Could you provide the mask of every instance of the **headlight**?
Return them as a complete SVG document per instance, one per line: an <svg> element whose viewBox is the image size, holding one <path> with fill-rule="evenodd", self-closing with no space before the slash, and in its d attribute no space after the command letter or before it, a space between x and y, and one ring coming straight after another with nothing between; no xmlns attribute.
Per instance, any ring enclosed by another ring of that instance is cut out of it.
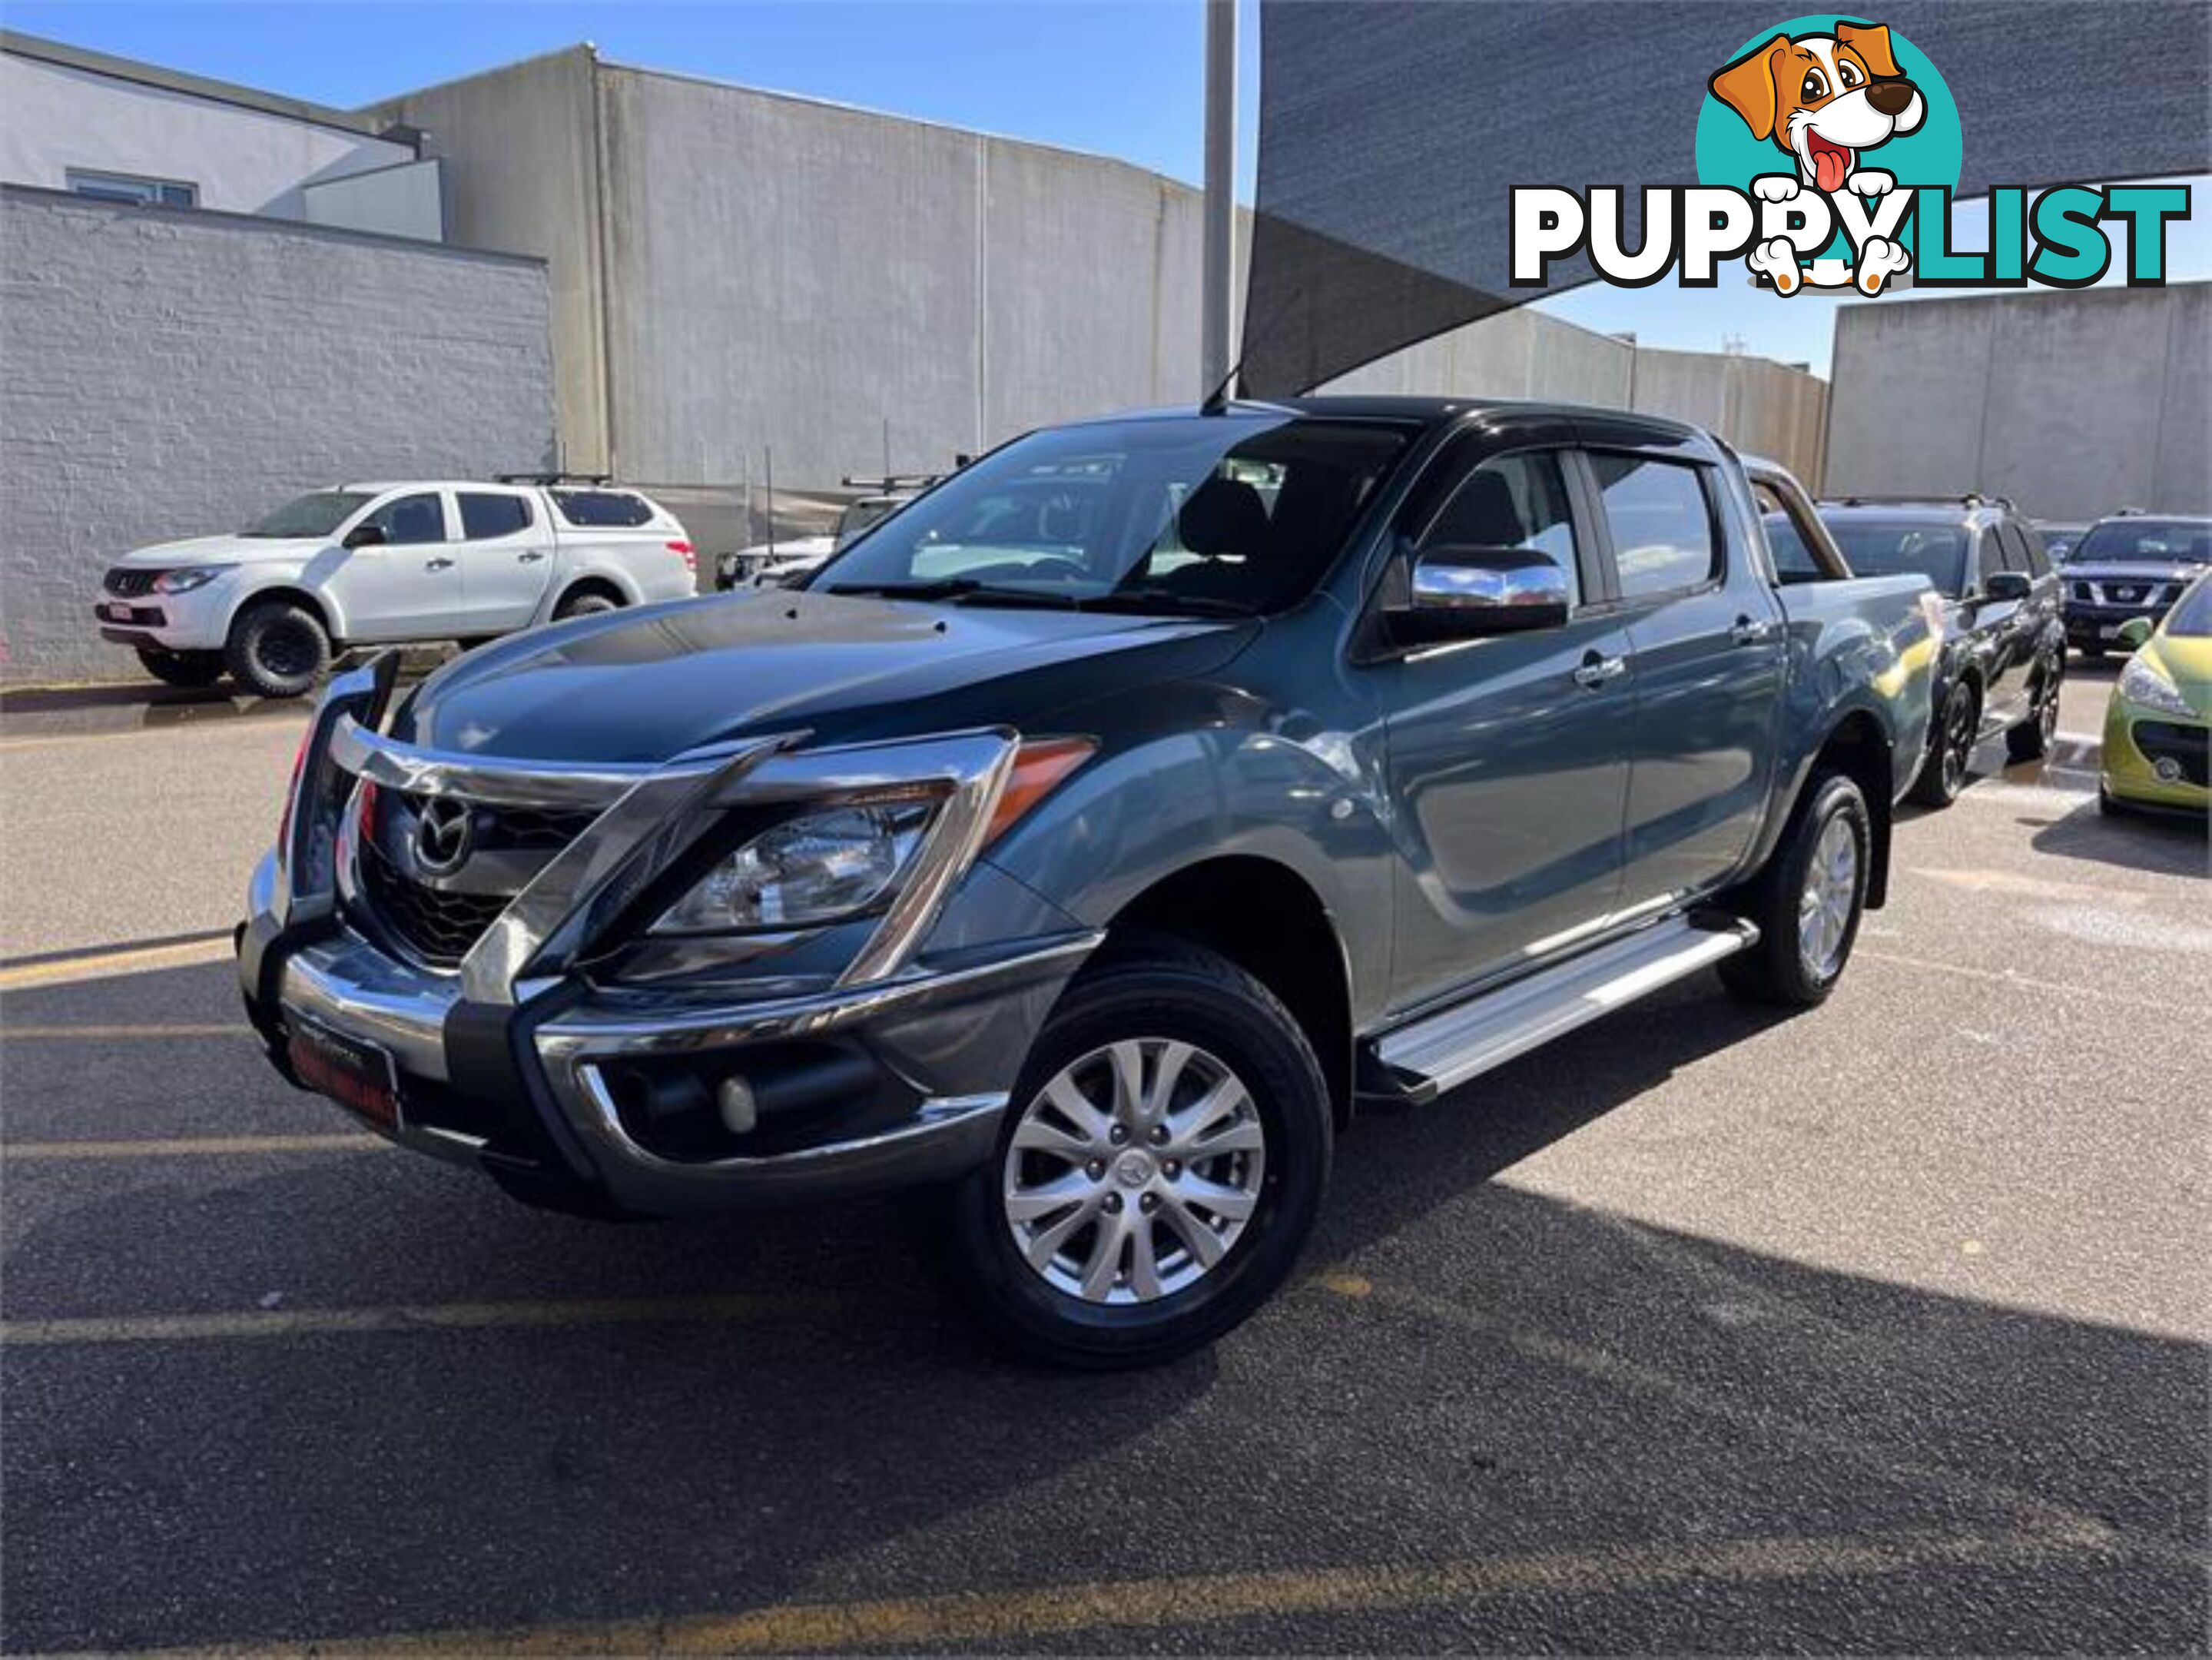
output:
<svg viewBox="0 0 2212 1660"><path fill-rule="evenodd" d="M900 801L836 807L788 819L763 832L723 859L653 926L657 933L686 933L816 926L866 909L891 889L912 857L936 809L934 802Z"/></svg>
<svg viewBox="0 0 2212 1660"><path fill-rule="evenodd" d="M2117 683L2119 694L2124 700L2161 712L2193 719L2196 713L2172 682L2154 662L2138 655L2130 660Z"/></svg>
<svg viewBox="0 0 2212 1660"><path fill-rule="evenodd" d="M202 587L233 569L231 565L220 564L184 568L164 572L155 578L153 586L155 592L167 594L183 593Z"/></svg>

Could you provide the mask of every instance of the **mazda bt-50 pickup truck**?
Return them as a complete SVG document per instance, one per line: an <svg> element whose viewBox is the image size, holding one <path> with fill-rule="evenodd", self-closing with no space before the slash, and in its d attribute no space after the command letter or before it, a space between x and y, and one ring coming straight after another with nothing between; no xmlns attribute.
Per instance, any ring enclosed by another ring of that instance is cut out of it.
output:
<svg viewBox="0 0 2212 1660"><path fill-rule="evenodd" d="M1682 424L1594 410L1439 400L1315 399L1115 418L1035 432L949 477L791 589L657 605L543 628L452 662L399 699L389 658L333 680L308 732L276 852L256 872L239 961L251 1014L278 1070L400 1143L476 1167L527 1201L588 1213L655 1215L931 1188L961 1281L996 1331L1031 1354L1089 1366L1154 1362L1215 1339L1281 1284L1314 1223L1337 1137L1363 1104L1454 1096L1500 1063L1709 966L1740 994L1793 1006L1826 998L1887 882L1892 808L1924 751L1939 611L1919 575L1851 580L1795 481ZM1820 569L1778 582L1753 482L1799 520Z"/></svg>

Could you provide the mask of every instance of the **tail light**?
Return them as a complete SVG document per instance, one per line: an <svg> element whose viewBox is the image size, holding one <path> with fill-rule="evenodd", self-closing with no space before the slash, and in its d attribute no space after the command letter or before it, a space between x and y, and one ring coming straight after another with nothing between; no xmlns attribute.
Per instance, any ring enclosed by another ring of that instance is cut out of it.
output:
<svg viewBox="0 0 2212 1660"><path fill-rule="evenodd" d="M687 570L696 577L696 556L694 545L690 541L680 539L671 539L665 544L668 550L677 553L681 558Z"/></svg>

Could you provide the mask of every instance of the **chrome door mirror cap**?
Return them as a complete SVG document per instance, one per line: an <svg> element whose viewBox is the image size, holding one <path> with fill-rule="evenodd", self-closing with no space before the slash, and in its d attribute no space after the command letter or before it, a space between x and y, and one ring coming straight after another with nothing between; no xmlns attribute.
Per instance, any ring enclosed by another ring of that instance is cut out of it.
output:
<svg viewBox="0 0 2212 1660"><path fill-rule="evenodd" d="M1451 544L1421 550L1411 560L1407 599L1402 608L1394 608L1394 623L1424 639L1470 637L1558 627L1566 623L1573 599L1569 574L1548 555L1531 548Z"/></svg>

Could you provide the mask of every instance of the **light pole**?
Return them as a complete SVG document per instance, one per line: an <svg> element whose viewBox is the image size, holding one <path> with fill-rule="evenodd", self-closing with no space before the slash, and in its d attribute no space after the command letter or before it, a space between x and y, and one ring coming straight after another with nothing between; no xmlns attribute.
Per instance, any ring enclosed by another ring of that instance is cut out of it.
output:
<svg viewBox="0 0 2212 1660"><path fill-rule="evenodd" d="M1235 201L1237 55L1237 0L1205 0L1206 18L1204 230L1202 277L1202 352L1200 398L1210 396L1221 387L1230 374L1234 330Z"/></svg>

